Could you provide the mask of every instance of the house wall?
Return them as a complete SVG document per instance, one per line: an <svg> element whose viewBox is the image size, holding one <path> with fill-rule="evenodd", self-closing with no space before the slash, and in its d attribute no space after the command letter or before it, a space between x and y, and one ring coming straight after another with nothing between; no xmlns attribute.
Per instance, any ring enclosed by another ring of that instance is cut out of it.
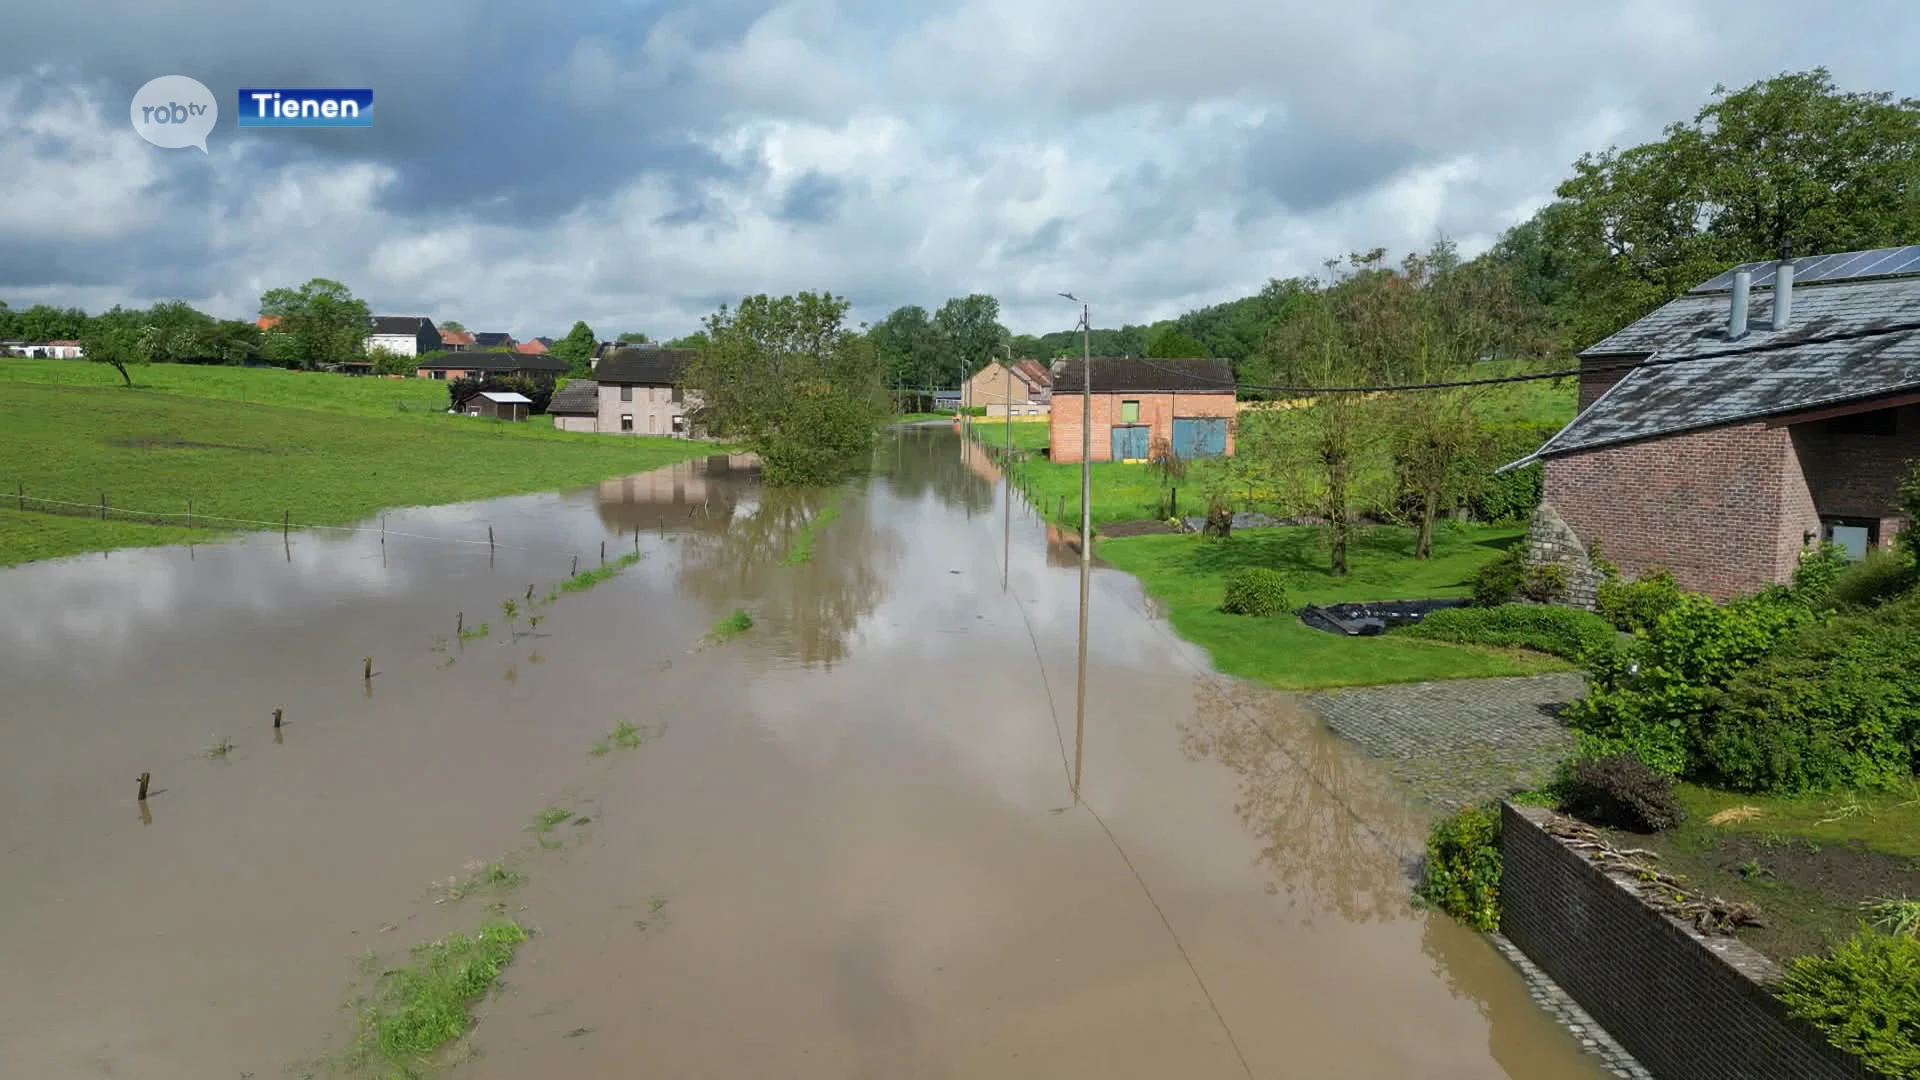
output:
<svg viewBox="0 0 1920 1080"><path fill-rule="evenodd" d="M1577 411L1583 411L1628 373L1624 366L1643 358L1638 356L1603 356L1580 359L1581 373L1579 377Z"/></svg>
<svg viewBox="0 0 1920 1080"><path fill-rule="evenodd" d="M552 419L557 430L566 431L591 433L597 430L597 417L590 416L554 415Z"/></svg>
<svg viewBox="0 0 1920 1080"><path fill-rule="evenodd" d="M1031 385L1018 375L1011 373L1005 365L993 361L974 375L964 384L963 405L987 408L987 415L1005 417L1008 403L1018 406L1028 406L1039 401L1039 396Z"/></svg>
<svg viewBox="0 0 1920 1080"><path fill-rule="evenodd" d="M686 394L683 402L672 401L674 390L668 386L631 385L632 401L621 400L622 385L602 383L598 387L598 415L595 430L604 433L623 433L620 424L622 414L632 414L634 418L631 434L686 437L686 432L675 433L672 423L673 416L686 416L700 405L698 394Z"/></svg>
<svg viewBox="0 0 1920 1080"><path fill-rule="evenodd" d="M1787 580L1797 560L1803 532L1820 528L1788 429L1757 423L1706 430L1549 458L1544 462L1545 499L1589 547L1598 540L1601 554L1631 578L1657 565L1671 570L1681 587L1723 600Z"/></svg>
<svg viewBox="0 0 1920 1080"><path fill-rule="evenodd" d="M1233 393L1199 393L1115 394L1096 392L1092 397L1092 458L1095 462L1112 460L1111 428L1119 419L1124 401L1140 401L1140 423L1150 426L1150 441L1171 440L1174 418L1233 418L1237 412ZM1055 394L1050 403L1050 459L1059 462L1081 461L1082 419L1082 394L1073 392ZM1235 454L1235 426L1229 422L1225 454Z"/></svg>
<svg viewBox="0 0 1920 1080"><path fill-rule="evenodd" d="M1890 547L1896 534L1910 524L1896 511L1899 483L1911 472L1911 462L1920 461L1920 405L1895 409L1897 432L1891 435L1840 434L1830 431L1824 420L1793 425L1788 429L1811 494L1812 504L1819 515L1870 518L1880 521L1880 546Z"/></svg>
<svg viewBox="0 0 1920 1080"><path fill-rule="evenodd" d="M415 356L420 355L418 335L374 334L368 340L368 349L383 349L398 355Z"/></svg>

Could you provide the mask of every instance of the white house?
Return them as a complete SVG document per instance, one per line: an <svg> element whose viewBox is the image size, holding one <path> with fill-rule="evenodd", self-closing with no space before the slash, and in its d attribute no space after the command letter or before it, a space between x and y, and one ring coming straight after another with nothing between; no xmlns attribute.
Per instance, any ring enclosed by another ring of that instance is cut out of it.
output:
<svg viewBox="0 0 1920 1080"><path fill-rule="evenodd" d="M399 355L417 356L441 349L441 336L430 318L422 316L375 316L367 346L369 350L382 349Z"/></svg>

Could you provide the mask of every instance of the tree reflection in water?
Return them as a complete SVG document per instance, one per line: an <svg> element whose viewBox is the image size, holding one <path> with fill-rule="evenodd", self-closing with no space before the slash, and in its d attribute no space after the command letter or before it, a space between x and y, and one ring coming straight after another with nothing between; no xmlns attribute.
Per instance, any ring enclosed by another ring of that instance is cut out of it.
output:
<svg viewBox="0 0 1920 1080"><path fill-rule="evenodd" d="M1261 843L1259 860L1273 875L1268 891L1286 896L1294 905L1336 911L1352 922L1405 917L1409 912L1410 876L1404 853L1418 852L1424 833L1424 816L1412 808L1378 768L1346 747L1290 696L1224 680L1195 679L1195 706L1189 718L1179 724L1183 749L1191 759L1214 758L1240 775L1236 813Z"/></svg>

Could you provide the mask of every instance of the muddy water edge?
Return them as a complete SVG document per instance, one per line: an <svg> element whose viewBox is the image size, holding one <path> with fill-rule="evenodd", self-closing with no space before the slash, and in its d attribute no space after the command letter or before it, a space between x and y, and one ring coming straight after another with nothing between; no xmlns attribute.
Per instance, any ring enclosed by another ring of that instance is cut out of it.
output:
<svg viewBox="0 0 1920 1080"><path fill-rule="evenodd" d="M1098 572L1081 804L1069 793L1078 579L1032 516L1006 500L991 465L948 431L891 433L870 476L837 492L762 491L746 461L718 457L573 492L391 514L387 534L306 534L64 560L0 572L0 852L0 1076L324 1076L352 1045L355 1000L418 945L504 914L532 931L473 1030L440 1056L451 1076L680 1075L1601 1077L1598 1065L1531 1003L1519 977L1475 935L1408 908L1405 858L1418 850L1425 823L1379 775L1285 699L1221 679L1152 617L1130 578ZM588 590L556 590L573 570L597 567L602 546L640 560ZM473 885L476 865L499 862L525 878L514 887ZM735 610L751 612L751 630L708 637ZM133 798L140 772L154 775L146 805Z"/></svg>

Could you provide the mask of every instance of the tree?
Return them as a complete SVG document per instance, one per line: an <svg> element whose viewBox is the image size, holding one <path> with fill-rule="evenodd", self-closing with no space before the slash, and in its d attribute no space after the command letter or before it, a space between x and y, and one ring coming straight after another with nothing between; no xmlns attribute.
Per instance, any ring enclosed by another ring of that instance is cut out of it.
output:
<svg viewBox="0 0 1920 1080"><path fill-rule="evenodd" d="M529 415L541 415L545 413L556 389L557 381L553 376L515 374L504 377L489 375L478 378L468 376L448 382L449 407L456 410L470 397L479 392L510 392L522 394L530 399Z"/></svg>
<svg viewBox="0 0 1920 1080"><path fill-rule="evenodd" d="M666 343L665 347L679 349L698 349L705 348L708 344L708 337L706 331L698 331L694 333L677 338Z"/></svg>
<svg viewBox="0 0 1920 1080"><path fill-rule="evenodd" d="M181 301L167 301L156 304L145 313L140 331L143 350L151 362L168 363L184 363L204 360L214 351L216 320Z"/></svg>
<svg viewBox="0 0 1920 1080"><path fill-rule="evenodd" d="M1179 331L1171 322L1154 331L1149 338L1145 355L1150 358L1192 358L1209 356L1206 346L1197 340Z"/></svg>
<svg viewBox="0 0 1920 1080"><path fill-rule="evenodd" d="M620 343L635 344L643 344L651 341L645 333L634 331L627 331L618 335L616 341Z"/></svg>
<svg viewBox="0 0 1920 1080"><path fill-rule="evenodd" d="M449 319L441 322L439 326L442 331L460 333L467 331L464 324L456 320Z"/></svg>
<svg viewBox="0 0 1920 1080"><path fill-rule="evenodd" d="M1488 257L1521 268L1523 288L1550 301L1575 344L1588 344L1734 263L1767 259L1911 243L1920 226L1920 102L1883 93L1841 92L1824 68L1762 80L1734 92L1720 86L1690 122L1672 124L1657 142L1582 156L1556 192L1559 200L1506 236Z"/></svg>
<svg viewBox="0 0 1920 1080"><path fill-rule="evenodd" d="M999 322L999 303L993 296L978 293L947 300L933 316L933 327L939 343L939 380L954 376L956 386L1000 354L1002 345L1010 339L1010 334Z"/></svg>
<svg viewBox="0 0 1920 1080"><path fill-rule="evenodd" d="M551 347L550 353L567 362L570 376L585 377L590 373L593 355L598 342L591 327L583 321L576 321L566 336Z"/></svg>
<svg viewBox="0 0 1920 1080"><path fill-rule="evenodd" d="M850 303L829 293L803 293L779 298L757 295L744 298L736 311L724 307L705 320L708 342L684 374L684 384L701 395L710 429L724 431L760 457L765 480L772 485L813 485L831 482L869 459L879 426L890 413L878 362L867 338L844 325Z"/></svg>
<svg viewBox="0 0 1920 1080"><path fill-rule="evenodd" d="M142 342L142 312L127 311L117 306L110 311L89 320L80 334L84 355L88 360L110 365L121 375L127 387L132 388L128 365L148 363L150 358Z"/></svg>
<svg viewBox="0 0 1920 1080"><path fill-rule="evenodd" d="M38 304L22 311L11 312L7 322L6 337L35 342L81 339L90 321L85 312L77 308L58 308L45 304Z"/></svg>
<svg viewBox="0 0 1920 1080"><path fill-rule="evenodd" d="M896 309L868 332L882 367L886 383L892 387L930 388L940 381L939 363L942 351L932 320L925 309L917 305L907 305Z"/></svg>
<svg viewBox="0 0 1920 1080"><path fill-rule="evenodd" d="M264 293L260 303L260 314L277 319L272 336L274 343L270 351L282 363L308 369L351 360L360 355L371 328L371 315L366 302L356 299L345 285L329 279L315 278L296 289L277 288Z"/></svg>

